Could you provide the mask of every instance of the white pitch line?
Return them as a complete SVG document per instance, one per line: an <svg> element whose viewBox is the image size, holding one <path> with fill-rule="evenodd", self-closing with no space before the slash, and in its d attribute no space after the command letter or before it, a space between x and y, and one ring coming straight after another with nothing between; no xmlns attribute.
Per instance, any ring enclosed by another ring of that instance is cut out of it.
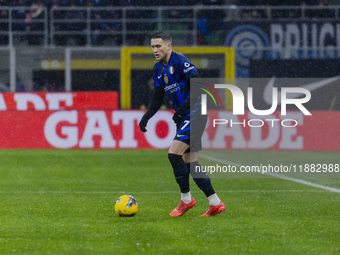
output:
<svg viewBox="0 0 340 255"><path fill-rule="evenodd" d="M10 191L0 191L0 194L72 194L126 194L178 194L178 191L135 191L137 192L131 191L128 192L124 191L28 191L22 190L24 191L17 191L19 190L14 191L8 190ZM324 192L326 191L312 190L307 190L309 191L303 190L219 190L219 193L275 193L284 192L282 193L291 192L308 192L319 193ZM201 191L191 191L191 193L201 193Z"/></svg>
<svg viewBox="0 0 340 255"><path fill-rule="evenodd" d="M340 193L340 189L330 187L314 183L298 179L293 178L278 174L274 173L263 173L280 179L282 179L289 180L295 182L309 186L322 189L333 192ZM232 165L239 167L243 166L242 164L236 163L230 161L224 160L209 156L200 154L199 157L201 157L209 160L216 161L220 163Z"/></svg>

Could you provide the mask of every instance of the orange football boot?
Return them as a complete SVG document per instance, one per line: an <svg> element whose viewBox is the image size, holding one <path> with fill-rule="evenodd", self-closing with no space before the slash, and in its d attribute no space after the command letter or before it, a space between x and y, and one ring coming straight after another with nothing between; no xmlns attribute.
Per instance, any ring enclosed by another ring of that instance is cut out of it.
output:
<svg viewBox="0 0 340 255"><path fill-rule="evenodd" d="M224 205L222 201L221 201L219 205L215 206L211 206L211 204L208 210L207 210L205 214L204 214L199 217L207 217L214 216L223 212L226 210L226 206Z"/></svg>
<svg viewBox="0 0 340 255"><path fill-rule="evenodd" d="M184 215L189 209L193 208L196 204L196 200L192 197L191 198L191 202L189 203L185 203L181 200L178 206L170 213L170 217L178 217Z"/></svg>

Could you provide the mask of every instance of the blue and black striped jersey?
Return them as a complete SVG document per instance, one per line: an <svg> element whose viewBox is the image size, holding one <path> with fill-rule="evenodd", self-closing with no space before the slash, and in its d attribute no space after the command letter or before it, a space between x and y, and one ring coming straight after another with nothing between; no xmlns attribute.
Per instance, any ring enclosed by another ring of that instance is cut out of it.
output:
<svg viewBox="0 0 340 255"><path fill-rule="evenodd" d="M176 52L172 52L168 65L166 66L160 61L154 65L154 79L156 88L161 87L167 92L174 106L175 110L178 110L190 96L190 78L198 78L199 76L198 72L193 64L189 60L186 56Z"/></svg>

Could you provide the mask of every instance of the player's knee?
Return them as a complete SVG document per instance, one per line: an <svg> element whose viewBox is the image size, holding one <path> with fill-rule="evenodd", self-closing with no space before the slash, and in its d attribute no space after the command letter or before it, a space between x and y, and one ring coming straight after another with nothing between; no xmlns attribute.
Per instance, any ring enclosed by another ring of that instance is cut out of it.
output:
<svg viewBox="0 0 340 255"><path fill-rule="evenodd" d="M173 164L177 163L182 160L183 160L182 157L182 155L175 154L171 153L168 153L168 157L169 161Z"/></svg>
<svg viewBox="0 0 340 255"><path fill-rule="evenodd" d="M184 153L182 159L183 157L183 161L187 164L191 163L190 162L190 153Z"/></svg>

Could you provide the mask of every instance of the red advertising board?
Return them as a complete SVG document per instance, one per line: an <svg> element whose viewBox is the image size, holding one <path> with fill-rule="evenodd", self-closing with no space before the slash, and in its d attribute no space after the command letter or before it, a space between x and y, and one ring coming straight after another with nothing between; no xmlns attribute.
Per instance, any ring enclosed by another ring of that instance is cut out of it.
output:
<svg viewBox="0 0 340 255"><path fill-rule="evenodd" d="M139 129L138 123L145 111L135 110L126 111L116 110L100 110L76 109L51 111L47 110L38 111L30 110L25 110L0 110L0 149L15 148L41 148L74 149L78 148L113 149L142 149L147 148L168 149L175 135L176 130L172 119L173 111L159 111L154 117L149 120L146 133L142 133ZM228 111L209 112L209 123L202 138L205 149L239 149L284 150L311 150L340 151L340 143L338 133L340 122L340 112L311 112L313 116L305 116L301 111L289 112L284 116L280 116L279 112L264 117L254 116L249 112L241 116L234 115ZM96 106L107 108L106 104L102 102ZM219 120L214 127L214 118ZM264 125L261 124L262 117Z"/></svg>
<svg viewBox="0 0 340 255"><path fill-rule="evenodd" d="M47 110L61 110L84 109L119 109L118 92L66 92L52 93L36 92L34 93L0 93L0 111L11 110L25 111L30 110L42 111Z"/></svg>
<svg viewBox="0 0 340 255"><path fill-rule="evenodd" d="M207 137L203 139L203 144L206 144L208 149L238 149L269 150L309 150L332 151L340 151L340 139L338 135L340 122L340 112L311 111L312 116L307 116L299 111L292 111L283 116L277 111L270 115L262 116L257 116L248 111L243 115L238 116L229 111L217 111L208 113L210 120L205 133Z"/></svg>

